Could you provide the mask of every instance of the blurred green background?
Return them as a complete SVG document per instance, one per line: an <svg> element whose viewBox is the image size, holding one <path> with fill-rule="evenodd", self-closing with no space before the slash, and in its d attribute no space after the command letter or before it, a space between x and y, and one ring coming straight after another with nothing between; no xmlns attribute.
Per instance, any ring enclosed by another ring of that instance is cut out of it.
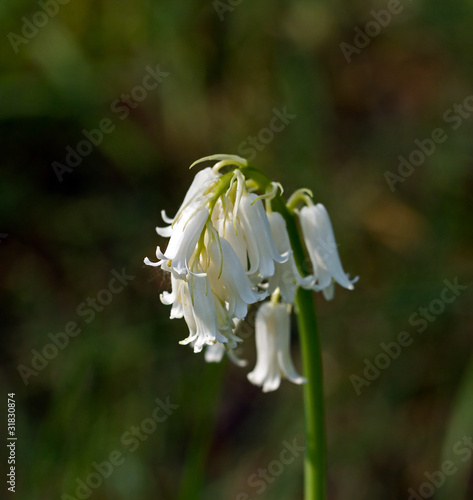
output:
<svg viewBox="0 0 473 500"><path fill-rule="evenodd" d="M373 12L387 9L388 1L188 2L97 0L33 2L21 0L0 3L1 41L0 111L1 169L0 198L0 285L2 328L1 411L6 415L6 393L17 393L17 497L21 499L85 498L104 499L302 499L302 457L280 470L276 464L285 442L303 444L302 390L284 381L277 393L263 394L245 378L254 361L251 331L246 342L247 370L226 363L206 367L202 357L176 343L187 335L184 321L168 320L169 308L160 303L159 295L170 283L142 261L166 242L155 235L162 208L173 216L194 176L187 168L197 158L219 152L246 155L290 192L305 186L329 209L346 271L361 277L354 293L338 288L332 303L316 297L324 352L328 443L328 500L409 499L410 492L453 500L473 498L473 459L459 453L456 442L473 434L472 296L473 250L472 202L473 104L473 6L468 0L390 1L391 10L377 26ZM385 343L393 342L403 330L414 340L374 381L355 392L352 375L363 377L366 359L373 362ZM399 155L408 156L440 126L447 139L391 189L385 172L398 175ZM76 322L81 331L41 369L23 379L17 366L32 367L33 350L41 351L70 322ZM469 286L422 329L408 322L412 315L441 297L445 279ZM77 496L76 487L116 450L121 462L99 485ZM426 482L450 458L458 470L433 492ZM204 472L203 486L186 491L183 484L193 460ZM267 131L276 109L296 116L271 138ZM167 398L177 408L153 429L152 411ZM84 154L68 166L65 156L86 138L83 131L91 132L97 146L80 145ZM113 272L131 277L121 293L106 294ZM146 420L150 434L130 445L130 429ZM108 303L85 316L83 302L98 296ZM340 43L356 46L347 62ZM255 483L255 474L269 467L268 478ZM3 479L8 468L5 450L0 461ZM292 354L300 367L297 334ZM371 38L361 36L370 20ZM249 136L258 137L257 145L249 147ZM203 453L194 455L192 443Z"/></svg>

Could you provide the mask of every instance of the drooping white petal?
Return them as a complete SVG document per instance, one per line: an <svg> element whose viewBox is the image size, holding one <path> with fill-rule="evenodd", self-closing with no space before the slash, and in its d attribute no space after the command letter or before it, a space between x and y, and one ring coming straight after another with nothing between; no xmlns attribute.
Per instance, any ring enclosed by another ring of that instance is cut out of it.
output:
<svg viewBox="0 0 473 500"><path fill-rule="evenodd" d="M195 319L191 296L189 287L187 281L180 280L180 287L178 291L178 296L177 301L173 304L173 308L176 307L176 315L182 308L182 314L184 318L189 329L189 334L187 338L178 343L185 345L191 342L196 338L197 334L197 327ZM171 312L171 317L175 317L172 311Z"/></svg>
<svg viewBox="0 0 473 500"><path fill-rule="evenodd" d="M158 235L163 237L170 238L173 232L173 229L171 225L164 227L157 227L155 228Z"/></svg>
<svg viewBox="0 0 473 500"><path fill-rule="evenodd" d="M182 280L176 280L176 284L174 286L176 290L175 298L172 303L170 314L170 319L179 319L184 317L188 326L190 331L195 331L195 322L192 315L189 290L186 282ZM164 302L163 297L161 297L162 302Z"/></svg>
<svg viewBox="0 0 473 500"><path fill-rule="evenodd" d="M289 380L294 383L299 384L305 383L307 380L297 373L290 355L290 317L287 306L283 304L277 304L275 307L274 314L278 327L278 343L277 354L279 366L282 374Z"/></svg>
<svg viewBox="0 0 473 500"><path fill-rule="evenodd" d="M288 253L281 255L277 250L272 237L268 219L261 200L256 200L257 196L253 193L243 193L238 210L238 216L244 235L247 247L250 268L247 273L251 276L255 276L259 275L263 278L272 276L274 273L274 262L284 263L288 258Z"/></svg>
<svg viewBox="0 0 473 500"><path fill-rule="evenodd" d="M169 223L167 224L172 224L173 222L173 218L168 217L165 211L166 210L161 210L161 216L164 222Z"/></svg>
<svg viewBox="0 0 473 500"><path fill-rule="evenodd" d="M164 292L160 294L160 299L163 304L167 305L171 305L170 318L173 319L179 319L185 317L185 307L188 307L189 301L189 294L187 282L181 279L176 278L174 274L171 273L171 292Z"/></svg>
<svg viewBox="0 0 473 500"><path fill-rule="evenodd" d="M219 219L217 226L217 230L219 235L227 240L237 256L245 272L248 270L248 262L246 244L243 234L243 230L238 219L234 221L231 213L229 213L226 219Z"/></svg>
<svg viewBox="0 0 473 500"><path fill-rule="evenodd" d="M277 361L275 332L269 333L269 329L268 318L271 312L273 304L266 302L261 305L257 311L255 325L255 335L257 355L257 360L254 370L247 375L248 380L253 384L259 386L263 386L267 380L277 378L278 368L275 361Z"/></svg>
<svg viewBox="0 0 473 500"><path fill-rule="evenodd" d="M182 283L182 280L177 279L174 275L171 274L171 292L163 292L160 296L161 302L166 305L170 305L174 303L177 298L178 292L180 287Z"/></svg>
<svg viewBox="0 0 473 500"><path fill-rule="evenodd" d="M147 257L144 258L144 263L149 266L155 267L159 267L161 266L161 262L154 262L152 261Z"/></svg>
<svg viewBox="0 0 473 500"><path fill-rule="evenodd" d="M290 334L290 317L287 305L283 304L274 304L270 301L261 305L257 311L255 327L255 333L257 353L257 362L253 371L248 374L249 381L255 385L262 386L263 392L268 392L276 390L280 386L281 376L287 377L291 381L299 385L307 381L297 373L291 360L289 340Z"/></svg>
<svg viewBox="0 0 473 500"><path fill-rule="evenodd" d="M215 235L209 244L210 265L208 271L211 280L211 284L218 293L222 293L219 297L224 301L228 302L230 315L234 317L242 319L246 316L248 309L248 304L252 304L261 300L267 297L267 292L258 292L254 290L235 252L226 239L219 237Z"/></svg>
<svg viewBox="0 0 473 500"><path fill-rule="evenodd" d="M210 287L207 276L189 276L189 287L191 294L193 308L192 309L196 327L196 331L193 338L186 339L186 341L194 341L194 352L200 352L205 344L211 345L218 341L224 343L228 341L219 330L219 320L214 295Z"/></svg>
<svg viewBox="0 0 473 500"><path fill-rule="evenodd" d="M354 288L353 285L354 280L350 280L348 276L344 271L340 260L332 227L329 216L325 208L321 203L316 205L303 207L300 211L299 215L304 239L313 267L314 275L317 281L315 289L324 290L331 286L332 278L342 286L350 290ZM329 288L325 295L329 297L334 295Z"/></svg>
<svg viewBox="0 0 473 500"><path fill-rule="evenodd" d="M232 178L230 184L230 186L227 192L227 197L233 188L233 185L236 181L236 189L233 206L233 220L235 224L235 232L237 229L236 227L237 215L241 199L243 194L246 190L246 186L245 179L243 175L239 170L235 170Z"/></svg>
<svg viewBox="0 0 473 500"><path fill-rule="evenodd" d="M205 204L203 205L199 202L194 202L187 206L183 211L178 221L173 228L172 234L165 252L163 254L158 246L157 251L157 257L165 261L172 261L172 267L175 272L180 275L185 275L188 269L188 264L207 221L209 214L209 207Z"/></svg>

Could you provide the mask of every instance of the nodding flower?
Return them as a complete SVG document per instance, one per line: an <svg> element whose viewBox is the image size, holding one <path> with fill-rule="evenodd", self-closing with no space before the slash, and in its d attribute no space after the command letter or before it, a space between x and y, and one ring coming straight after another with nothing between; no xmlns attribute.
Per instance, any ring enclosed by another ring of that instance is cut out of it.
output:
<svg viewBox="0 0 473 500"><path fill-rule="evenodd" d="M350 290L354 289L353 284L359 279L356 277L350 281L349 275L344 272L340 259L331 222L328 214L324 206L320 204L305 206L300 210L299 215L304 241L313 267L313 271L315 282L314 288L317 292L321 290L327 300L332 299L334 294L334 281L343 287Z"/></svg>
<svg viewBox="0 0 473 500"><path fill-rule="evenodd" d="M290 350L290 322L289 305L282 303L274 303L270 301L262 304L259 308L256 317L255 332L257 356L257 361L254 370L248 374L248 380L253 384L262 387L263 392L275 391L280 385L281 377L286 378L292 382L298 384L303 384L307 380L298 374L291 359Z"/></svg>
<svg viewBox="0 0 473 500"><path fill-rule="evenodd" d="M307 195L308 190L301 190L293 195L284 209L299 217L303 240L312 263L313 274L302 277L298 270L285 220L279 212L272 210L272 201L277 195L280 207L282 188L278 183L266 181L261 186L253 177L264 176L241 157L230 155L216 155L196 161L217 160L216 164L197 173L175 217L170 218L162 211L163 220L169 225L156 228L158 235L169 239L165 252L158 246L156 250L157 262L144 258L145 264L159 268L171 276L171 291L161 293L160 297L163 304L171 306L170 315L172 319L185 318L189 331L188 337L179 343L191 346L195 352L201 352L205 346L205 359L209 362L219 362L226 353L235 364L243 366L247 363L237 355L242 339L238 336L239 328L248 319L249 307L271 296L271 301L260 305L256 314L256 331L257 365L248 377L252 383L262 387L264 392L275 390L280 384L281 376L299 385L306 380L295 372L289 352L290 311L298 287L323 292L327 299L333 297L333 280L352 290L355 280L350 280L341 266L329 217L322 205L314 205ZM308 205L299 210L290 210L290 206L302 200ZM228 166L229 172L221 173Z"/></svg>

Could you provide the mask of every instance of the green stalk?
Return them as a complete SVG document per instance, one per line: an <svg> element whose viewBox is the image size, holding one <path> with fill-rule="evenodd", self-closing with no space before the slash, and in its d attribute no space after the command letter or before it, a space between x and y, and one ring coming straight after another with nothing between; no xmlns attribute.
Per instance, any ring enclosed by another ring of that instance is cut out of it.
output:
<svg viewBox="0 0 473 500"><path fill-rule="evenodd" d="M296 295L295 306L298 321L304 372L307 382L304 386L304 404L306 443L304 479L305 477L305 500L323 500L325 495L326 456L324 399L323 380L322 353L320 339L317 324L314 296L311 290L305 290L299 287ZM302 275L307 275L305 265L306 260L294 217L284 204L284 215L296 263ZM276 210L281 211L280 203L276 203Z"/></svg>
<svg viewBox="0 0 473 500"><path fill-rule="evenodd" d="M307 382L304 386L304 405L306 444L304 477L305 481L305 500L325 500L326 457L324 403L322 354L317 324L313 292L299 288L295 300L295 305L300 334L303 363L303 369ZM271 202L273 210L281 213L285 220L296 264L302 276L307 275L306 259L296 222L294 214L287 206L282 196L278 194ZM271 181L267 176L250 165L241 169L245 176L251 178L264 192L270 185Z"/></svg>
<svg viewBox="0 0 473 500"><path fill-rule="evenodd" d="M304 374L308 381L304 386L304 399L306 442L305 467L305 500L323 500L325 496L325 475L326 469L324 400L321 349L317 326L313 295L311 291L299 288L296 297L296 304L303 360Z"/></svg>

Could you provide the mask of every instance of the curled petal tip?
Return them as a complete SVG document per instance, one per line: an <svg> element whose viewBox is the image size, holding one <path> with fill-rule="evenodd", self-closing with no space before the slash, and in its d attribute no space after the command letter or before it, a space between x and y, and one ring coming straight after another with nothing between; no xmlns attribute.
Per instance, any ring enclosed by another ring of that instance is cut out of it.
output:
<svg viewBox="0 0 473 500"><path fill-rule="evenodd" d="M172 218L168 217L165 211L166 210L162 210L161 212L161 216L164 222L169 223L167 224L172 224L174 220L174 218Z"/></svg>
<svg viewBox="0 0 473 500"><path fill-rule="evenodd" d="M149 265L147 266L157 267L161 266L161 261L155 262L149 261L151 260L147 257L145 257L144 260L144 264Z"/></svg>

